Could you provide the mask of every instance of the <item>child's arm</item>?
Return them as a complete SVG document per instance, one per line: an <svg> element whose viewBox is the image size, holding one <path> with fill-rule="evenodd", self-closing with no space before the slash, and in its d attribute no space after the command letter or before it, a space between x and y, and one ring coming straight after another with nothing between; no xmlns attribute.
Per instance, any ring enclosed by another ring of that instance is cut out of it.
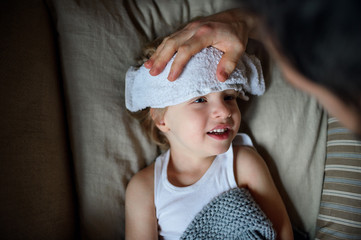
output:
<svg viewBox="0 0 361 240"><path fill-rule="evenodd" d="M237 183L239 187L247 187L251 193L256 202L271 221L275 230L277 233L277 239L287 239L285 240L293 239L293 234L291 224L283 202L273 181L266 164L262 158L253 148L247 147L235 147L235 161L234 170Z"/></svg>
<svg viewBox="0 0 361 240"><path fill-rule="evenodd" d="M132 178L127 187L126 193L125 208L125 222L126 238L127 240L136 239L158 239L157 222L154 203L154 166L153 164L138 173Z"/></svg>

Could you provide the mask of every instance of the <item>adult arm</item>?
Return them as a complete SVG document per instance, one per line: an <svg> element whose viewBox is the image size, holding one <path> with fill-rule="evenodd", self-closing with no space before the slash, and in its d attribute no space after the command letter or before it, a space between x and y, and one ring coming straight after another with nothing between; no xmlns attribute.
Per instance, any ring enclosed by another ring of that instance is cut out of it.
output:
<svg viewBox="0 0 361 240"><path fill-rule="evenodd" d="M177 51L177 55L172 65L168 78L168 80L173 81L179 76L186 64L192 56L204 48L209 46L213 46L223 51L224 54L217 67L217 78L221 81L225 81L234 69L240 57L245 50L249 37L253 38L257 38L256 26L258 22L254 16L239 9L232 9L226 11L198 19L198 20L191 22L182 29L165 38L151 58L145 63L145 67L150 68L150 75L157 75L162 72L168 62Z"/></svg>
<svg viewBox="0 0 361 240"><path fill-rule="evenodd" d="M134 176L129 183L126 190L125 211L126 238L127 240L138 239L146 239L153 240L158 239L157 221L155 212L154 199L154 186L153 182L154 176L153 172L154 170L154 165L150 165L150 166L141 171Z"/></svg>

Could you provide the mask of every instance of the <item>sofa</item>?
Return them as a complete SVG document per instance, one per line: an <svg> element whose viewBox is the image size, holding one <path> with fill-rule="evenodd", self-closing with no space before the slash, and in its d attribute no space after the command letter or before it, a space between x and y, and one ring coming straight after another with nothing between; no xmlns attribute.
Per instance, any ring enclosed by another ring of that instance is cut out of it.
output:
<svg viewBox="0 0 361 240"><path fill-rule="evenodd" d="M2 239L124 239L124 197L127 183L136 172L152 162L159 153L159 149L148 139L137 121L130 116L125 109L124 92L124 78L126 70L134 65L143 45L157 37L169 35L180 25L197 16L204 16L235 7L242 7L242 1L232 0L173 1L163 0L5 0L0 3L1 18L0 87L1 110L0 127L0 226ZM360 239L361 147L360 140L325 112L315 99L289 86L284 80L277 66L264 50L260 43L250 41L247 51L258 55L261 59L266 80L266 93L261 97L253 97L246 103L240 103L242 115L241 131L250 135L257 149L265 160L283 199L295 230L295 239Z"/></svg>

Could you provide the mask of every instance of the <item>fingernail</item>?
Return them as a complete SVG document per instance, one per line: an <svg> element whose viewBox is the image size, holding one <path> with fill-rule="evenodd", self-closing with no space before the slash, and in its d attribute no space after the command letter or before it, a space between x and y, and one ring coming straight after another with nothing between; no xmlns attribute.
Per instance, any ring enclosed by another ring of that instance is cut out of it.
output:
<svg viewBox="0 0 361 240"><path fill-rule="evenodd" d="M148 59L144 64L145 67L149 69L152 67L153 63L154 62L150 59Z"/></svg>
<svg viewBox="0 0 361 240"><path fill-rule="evenodd" d="M155 76L156 74L156 69L155 68L151 68L149 72L152 76Z"/></svg>
<svg viewBox="0 0 361 240"><path fill-rule="evenodd" d="M224 71L223 70L220 74L222 78L223 79L218 79L222 82L223 82L227 80L229 76L230 75L226 72Z"/></svg>
<svg viewBox="0 0 361 240"><path fill-rule="evenodd" d="M153 76L154 76L158 75L156 74L154 69L152 69L154 68L150 69L149 74Z"/></svg>
<svg viewBox="0 0 361 240"><path fill-rule="evenodd" d="M176 76L175 72L171 71L169 74L167 79L172 82L173 81L175 81L176 77Z"/></svg>

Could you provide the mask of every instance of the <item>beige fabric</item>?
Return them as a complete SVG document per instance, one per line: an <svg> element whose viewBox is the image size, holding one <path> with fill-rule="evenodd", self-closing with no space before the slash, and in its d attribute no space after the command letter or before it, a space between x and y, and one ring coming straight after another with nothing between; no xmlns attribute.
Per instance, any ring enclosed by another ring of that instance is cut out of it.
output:
<svg viewBox="0 0 361 240"><path fill-rule="evenodd" d="M0 219L1 239L76 239L77 225L77 214L74 184L72 180L72 162L67 137L66 121L56 51L55 39L52 30L51 21L43 0L17 0L15 1L1 1L0 6L0 30L1 34L0 43L0 104L1 108L0 127Z"/></svg>
<svg viewBox="0 0 361 240"><path fill-rule="evenodd" d="M261 98L253 98L252 102L243 106L243 129L250 129L250 135L254 138L257 149L266 161L279 191L284 200L293 225L297 228L308 233L313 240L316 229L316 221L319 208L321 188L322 189L327 127L327 116L315 100L303 93L294 89L284 81L278 69L272 62L270 68L270 73L271 81L267 91Z"/></svg>
<svg viewBox="0 0 361 240"><path fill-rule="evenodd" d="M80 209L83 235L87 238L108 239L122 238L124 234L124 193L127 182L135 172L152 162L158 153L156 148L146 140L136 121L126 114L124 103L124 75L127 68L135 63L134 58L139 54L141 45L157 36L170 34L179 24L199 15L206 15L237 6L239 0L175 1L162 0L148 1L135 0L103 1L81 1L69 0L57 1L50 1L54 8L54 15L57 20L69 117L71 127L72 149L75 160L77 184L80 202ZM248 123L251 133L263 156L267 161L286 201L292 220L297 226L310 232L314 231L321 189L325 143L325 127L323 113L318 107L315 101L300 93L292 90L281 80L279 75L276 71L273 76L275 79L265 96L251 102L244 118Z"/></svg>

